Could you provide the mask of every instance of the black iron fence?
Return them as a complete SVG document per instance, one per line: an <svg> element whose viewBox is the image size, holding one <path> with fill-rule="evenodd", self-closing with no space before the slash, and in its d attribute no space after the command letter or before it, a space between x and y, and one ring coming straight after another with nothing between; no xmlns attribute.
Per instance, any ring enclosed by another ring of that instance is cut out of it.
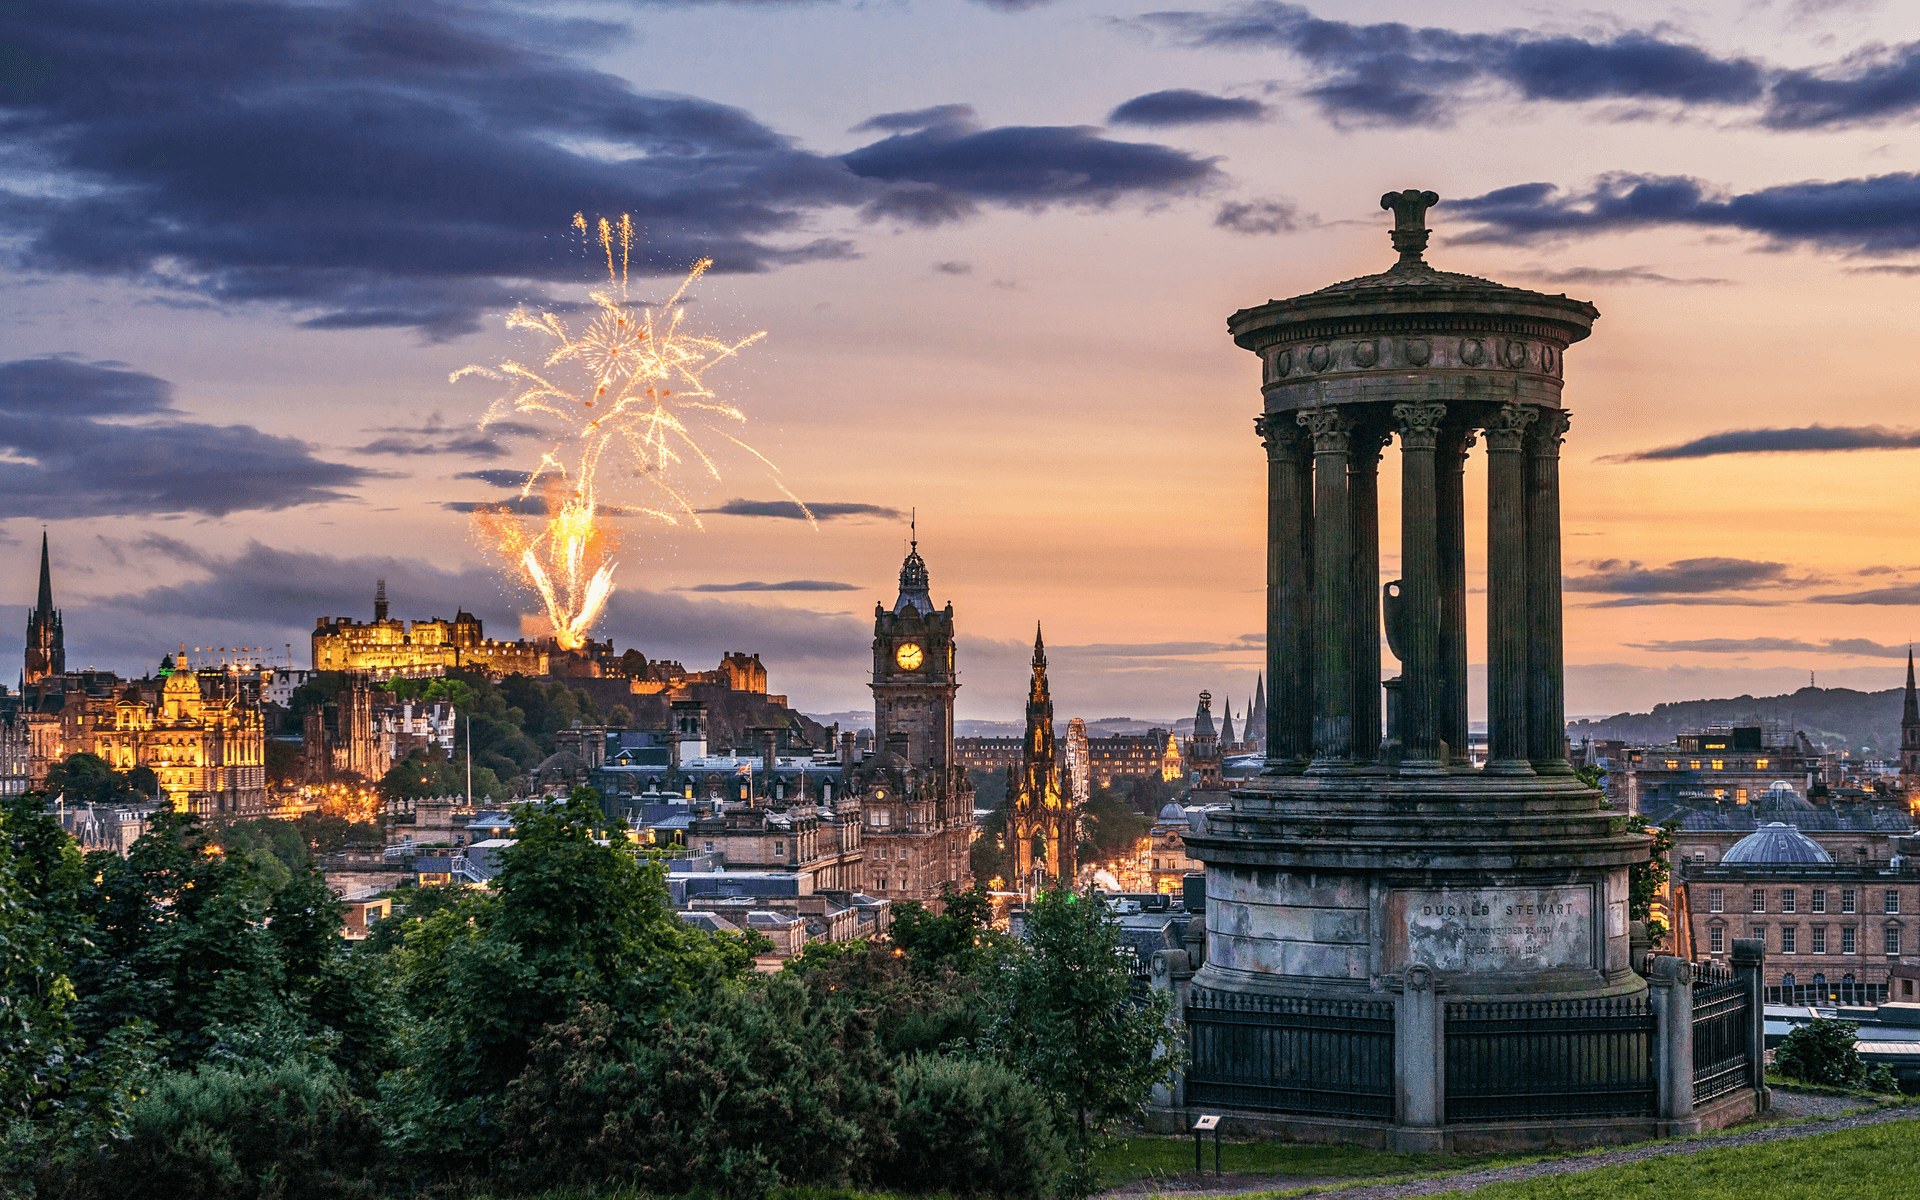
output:
<svg viewBox="0 0 1920 1200"><path fill-rule="evenodd" d="M1692 998L1693 1044L1693 1096L1696 1107L1747 1085L1750 1080L1753 1012L1747 981L1736 978L1726 967L1710 964L1695 964Z"/></svg>
<svg viewBox="0 0 1920 1200"><path fill-rule="evenodd" d="M1448 1003L1445 1008L1445 1119L1450 1124L1548 1117L1602 1117L1654 1115L1657 1102L1654 1072L1655 1016L1645 997L1591 1000Z"/></svg>
<svg viewBox="0 0 1920 1200"><path fill-rule="evenodd" d="M1194 988L1185 1011L1190 1055L1185 1085L1187 1104L1280 1112L1391 1119L1394 1115L1393 1009L1391 1000L1318 1000L1247 995Z"/></svg>

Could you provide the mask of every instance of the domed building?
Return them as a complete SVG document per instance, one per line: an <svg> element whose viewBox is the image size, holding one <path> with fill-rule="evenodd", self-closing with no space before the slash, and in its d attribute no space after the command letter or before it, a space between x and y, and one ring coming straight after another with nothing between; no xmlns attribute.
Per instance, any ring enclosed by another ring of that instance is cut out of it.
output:
<svg viewBox="0 0 1920 1200"><path fill-rule="evenodd" d="M1889 857L1837 856L1790 821L1807 805L1790 787L1774 787L1763 796L1756 817L1774 816L1726 849L1718 862L1680 858L1672 882L1674 926L1666 949L1688 960L1729 963L1735 939L1755 939L1765 944L1764 984L1767 1003L1820 1006L1877 1004L1889 999L1914 1000L1911 991L1890 996L1890 987L1912 989L1920 974L1920 835L1894 836Z"/></svg>
<svg viewBox="0 0 1920 1200"><path fill-rule="evenodd" d="M1728 849L1721 861L1727 864L1832 864L1832 856L1817 843L1788 824L1774 820Z"/></svg>

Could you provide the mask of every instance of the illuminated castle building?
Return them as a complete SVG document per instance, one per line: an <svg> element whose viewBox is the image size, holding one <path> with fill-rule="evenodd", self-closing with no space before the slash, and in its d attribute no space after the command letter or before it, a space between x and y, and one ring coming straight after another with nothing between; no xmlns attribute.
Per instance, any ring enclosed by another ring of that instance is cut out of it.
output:
<svg viewBox="0 0 1920 1200"><path fill-rule="evenodd" d="M1009 834L1014 854L1014 874L1021 888L1072 882L1078 838L1078 812L1062 789L1061 773L1056 760L1056 745L1043 639L1037 626L1022 761L1017 770L1009 767Z"/></svg>
<svg viewBox="0 0 1920 1200"><path fill-rule="evenodd" d="M317 618L312 638L312 669L365 671L378 681L398 676L436 675L460 667L482 670L491 675L547 676L553 649L549 644L524 641L504 642L485 639L481 619L462 610L451 621L436 617L409 623L390 617L384 579L377 583L372 623L358 623L347 617Z"/></svg>

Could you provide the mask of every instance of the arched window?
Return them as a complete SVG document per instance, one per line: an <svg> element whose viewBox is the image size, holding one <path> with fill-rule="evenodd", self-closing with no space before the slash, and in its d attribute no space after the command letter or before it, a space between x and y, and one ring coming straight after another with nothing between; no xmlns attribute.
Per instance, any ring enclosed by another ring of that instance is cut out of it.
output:
<svg viewBox="0 0 1920 1200"><path fill-rule="evenodd" d="M1788 988L1795 986L1795 978L1793 974L1789 972L1782 975L1782 986Z"/></svg>

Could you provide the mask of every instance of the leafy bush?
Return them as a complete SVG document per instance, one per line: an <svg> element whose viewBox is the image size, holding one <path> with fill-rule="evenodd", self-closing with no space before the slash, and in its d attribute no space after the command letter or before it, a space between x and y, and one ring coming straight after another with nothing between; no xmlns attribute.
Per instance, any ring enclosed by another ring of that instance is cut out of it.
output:
<svg viewBox="0 0 1920 1200"><path fill-rule="evenodd" d="M897 1073L901 1110L894 1126L897 1148L880 1171L880 1182L905 1192L1008 1197L1020 1200L1046 1195L1063 1157L1063 1144L1053 1127L1053 1115L1039 1092L1017 1074L999 1064L965 1059L922 1056L909 1059Z"/></svg>
<svg viewBox="0 0 1920 1200"><path fill-rule="evenodd" d="M1898 1089L1889 1070L1883 1065L1871 1066L1860 1057L1856 1048L1857 1023L1823 1018L1817 1018L1790 1031L1776 1051L1776 1069L1784 1076L1814 1085L1892 1093Z"/></svg>
<svg viewBox="0 0 1920 1200"><path fill-rule="evenodd" d="M620 1183L666 1195L703 1187L733 1195L755 1195L784 1184L842 1185L864 1180L893 1147L891 1126L898 1109L890 1065L874 1040L871 1018L843 1003L818 1003L796 980L776 977L746 988L718 990L677 1010L641 1036L622 1036L623 1021L605 1006L585 1005L575 1019L549 1028L534 1047L528 1067L512 1086L503 1118L503 1181L521 1190Z"/></svg>
<svg viewBox="0 0 1920 1200"><path fill-rule="evenodd" d="M831 950L814 943L785 967L785 973L797 975L820 1002L837 1000L872 1013L881 1047L891 1056L941 1052L945 1047L977 1041L983 1029L979 979L971 975L958 975L943 966L928 970L915 966L911 957L883 944L857 940Z"/></svg>
<svg viewBox="0 0 1920 1200"><path fill-rule="evenodd" d="M74 1200L118 1200L130 1196L164 1196L174 1200L329 1200L373 1194L381 1134L365 1103L352 1094L344 1078L330 1067L294 1063L245 1071L211 1069L163 1074L131 1108L126 1140L114 1143L96 1164L79 1166L64 1190Z"/></svg>

